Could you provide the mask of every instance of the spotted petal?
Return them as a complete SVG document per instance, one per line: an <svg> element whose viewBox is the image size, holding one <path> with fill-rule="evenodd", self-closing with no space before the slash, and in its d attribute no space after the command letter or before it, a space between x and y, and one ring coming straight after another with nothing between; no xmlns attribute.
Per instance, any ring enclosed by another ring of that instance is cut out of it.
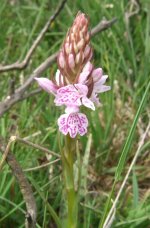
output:
<svg viewBox="0 0 150 228"><path fill-rule="evenodd" d="M77 106L81 106L81 98L87 95L88 89L86 85L76 84L72 85L69 85L62 87L59 89L58 89L56 97L54 101L57 106L64 105L68 106L72 105Z"/></svg>
<svg viewBox="0 0 150 228"><path fill-rule="evenodd" d="M81 113L72 113L70 114L64 114L60 116L58 120L58 124L60 132L61 132L65 135L69 134L71 138L75 138L77 134L80 134L82 136L86 134L87 132L88 121L86 115Z"/></svg>

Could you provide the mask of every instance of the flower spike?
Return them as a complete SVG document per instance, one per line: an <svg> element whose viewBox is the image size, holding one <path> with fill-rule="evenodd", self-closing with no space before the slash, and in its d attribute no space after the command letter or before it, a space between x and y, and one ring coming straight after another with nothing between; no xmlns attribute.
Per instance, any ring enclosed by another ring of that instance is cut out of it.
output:
<svg viewBox="0 0 150 228"><path fill-rule="evenodd" d="M90 34L88 30L89 21L84 13L79 12L76 17L71 28L69 30L57 58L58 65L58 69L54 79L50 80L46 78L35 78L41 88L55 96L54 102L56 106L65 106L65 113L59 117L58 122L59 130L65 135L69 134L71 138L75 138L78 134L82 136L87 133L88 121L86 115L80 112L80 107L84 106L93 110L95 110L95 105L98 106L100 105L98 94L110 90L110 86L106 86L105 83L108 77L107 75L103 75L103 71L102 68L95 68L93 64L90 61L92 57L93 53L90 43Z"/></svg>

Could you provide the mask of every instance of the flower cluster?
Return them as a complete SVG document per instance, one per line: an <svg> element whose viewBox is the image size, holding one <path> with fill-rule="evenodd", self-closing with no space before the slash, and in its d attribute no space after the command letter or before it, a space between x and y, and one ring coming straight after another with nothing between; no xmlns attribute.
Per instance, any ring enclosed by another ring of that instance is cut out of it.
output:
<svg viewBox="0 0 150 228"><path fill-rule="evenodd" d="M92 49L90 45L90 34L88 31L88 27L89 21L86 16L82 13L78 13L76 17L72 26L68 32L58 56L57 60L58 64L58 69L54 79L50 80L46 78L35 78L41 88L42 88L49 93L52 93L55 97L54 102L56 106L65 106L65 113L59 117L58 122L59 130L65 135L69 134L74 139L78 133L82 136L87 133L88 121L86 115L80 112L80 106L85 106L90 109L95 110L95 104L97 107L100 103L98 98L98 94L106 91L110 90L110 86L106 86L105 83L108 76L103 74L102 68L94 68L93 64L90 62L92 57L93 53Z"/></svg>

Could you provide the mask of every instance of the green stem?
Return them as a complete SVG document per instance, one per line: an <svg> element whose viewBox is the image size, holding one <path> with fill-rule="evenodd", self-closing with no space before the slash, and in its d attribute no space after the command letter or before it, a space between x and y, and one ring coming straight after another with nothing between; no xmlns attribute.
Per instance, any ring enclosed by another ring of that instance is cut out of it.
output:
<svg viewBox="0 0 150 228"><path fill-rule="evenodd" d="M71 138L68 136L66 136L65 139L65 147L63 151L62 152L62 158L64 175L65 185L67 200L67 212L68 210L67 219L67 228L76 228L77 226L78 208L78 204L77 193L75 189L74 180L74 170L73 172L74 157L76 153L76 140Z"/></svg>

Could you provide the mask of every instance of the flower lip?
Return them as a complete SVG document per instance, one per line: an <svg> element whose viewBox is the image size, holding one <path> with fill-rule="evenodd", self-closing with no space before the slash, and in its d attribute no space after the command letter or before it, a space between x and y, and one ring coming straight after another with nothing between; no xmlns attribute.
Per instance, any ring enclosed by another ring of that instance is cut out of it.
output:
<svg viewBox="0 0 150 228"><path fill-rule="evenodd" d="M86 115L81 113L73 113L69 114L64 114L59 117L58 122L59 130L65 135L69 134L71 138L75 138L79 133L82 136L86 134L87 133L88 121Z"/></svg>

